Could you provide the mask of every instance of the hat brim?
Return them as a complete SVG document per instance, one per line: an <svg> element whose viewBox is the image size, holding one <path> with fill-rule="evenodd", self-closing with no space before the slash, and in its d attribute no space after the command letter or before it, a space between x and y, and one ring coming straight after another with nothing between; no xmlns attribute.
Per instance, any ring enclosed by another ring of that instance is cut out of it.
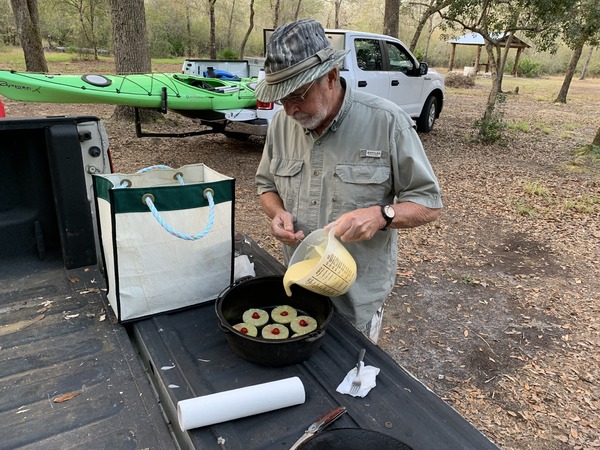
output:
<svg viewBox="0 0 600 450"><path fill-rule="evenodd" d="M329 72L338 65L351 50L336 50L333 57L324 62L302 72L290 78L278 83L269 83L264 79L259 81L256 86L255 95L258 100L264 102L272 102L280 100L293 92L302 86L307 84L321 77Z"/></svg>

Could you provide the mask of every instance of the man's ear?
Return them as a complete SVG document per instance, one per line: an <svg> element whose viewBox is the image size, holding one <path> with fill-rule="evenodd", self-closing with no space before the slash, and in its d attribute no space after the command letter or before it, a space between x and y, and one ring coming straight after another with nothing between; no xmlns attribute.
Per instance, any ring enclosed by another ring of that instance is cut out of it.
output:
<svg viewBox="0 0 600 450"><path fill-rule="evenodd" d="M335 67L337 68L332 69L327 75L327 82L329 87L335 86L339 78L339 68Z"/></svg>

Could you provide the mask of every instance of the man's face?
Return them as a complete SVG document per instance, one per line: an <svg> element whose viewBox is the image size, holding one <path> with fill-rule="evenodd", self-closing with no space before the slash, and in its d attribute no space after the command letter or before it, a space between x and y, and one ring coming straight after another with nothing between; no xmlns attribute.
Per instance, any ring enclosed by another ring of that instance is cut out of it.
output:
<svg viewBox="0 0 600 450"><path fill-rule="evenodd" d="M327 77L322 77L298 89L291 94L280 100L287 114L299 123L303 127L312 130L317 128L326 118L328 113L329 93L325 88L325 81Z"/></svg>

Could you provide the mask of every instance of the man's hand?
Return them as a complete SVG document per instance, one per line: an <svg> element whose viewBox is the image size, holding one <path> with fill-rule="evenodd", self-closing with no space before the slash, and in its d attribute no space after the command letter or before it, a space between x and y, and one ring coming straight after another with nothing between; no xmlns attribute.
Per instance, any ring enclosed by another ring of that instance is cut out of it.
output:
<svg viewBox="0 0 600 450"><path fill-rule="evenodd" d="M295 232L292 214L286 211L281 197L275 192L265 192L259 197L261 205L266 214L272 219L270 223L272 235L281 242L287 245L297 245L300 240L304 239L304 231Z"/></svg>
<svg viewBox="0 0 600 450"><path fill-rule="evenodd" d="M289 212L283 210L283 212L276 214L271 221L271 229L273 236L286 245L295 245L305 237L303 231L294 232L293 217Z"/></svg>
<svg viewBox="0 0 600 450"><path fill-rule="evenodd" d="M371 239L375 234L379 230L385 225L385 220L381 214L381 210L379 206L372 206L374 207L363 208L348 212L343 214L335 221L327 225L324 229L328 230L335 227L335 234L342 242L357 242Z"/></svg>

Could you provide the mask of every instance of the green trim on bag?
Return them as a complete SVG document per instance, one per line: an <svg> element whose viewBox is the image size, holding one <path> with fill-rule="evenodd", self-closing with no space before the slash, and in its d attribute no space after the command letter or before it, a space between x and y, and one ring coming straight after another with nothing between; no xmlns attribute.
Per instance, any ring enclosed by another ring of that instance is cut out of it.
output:
<svg viewBox="0 0 600 450"><path fill-rule="evenodd" d="M96 192L96 196L110 203L110 197L109 192L114 186L112 182L100 175L93 174L93 180L95 184Z"/></svg>
<svg viewBox="0 0 600 450"><path fill-rule="evenodd" d="M148 212L148 207L141 199L146 194L151 194L154 198L153 202L158 211L172 211L190 209L209 206L208 200L204 196L204 191L211 188L214 192L213 199L216 204L232 202L234 197L233 180L224 180L222 181L182 185L139 188L114 188L109 190L110 202L113 206L115 214L142 212Z"/></svg>

